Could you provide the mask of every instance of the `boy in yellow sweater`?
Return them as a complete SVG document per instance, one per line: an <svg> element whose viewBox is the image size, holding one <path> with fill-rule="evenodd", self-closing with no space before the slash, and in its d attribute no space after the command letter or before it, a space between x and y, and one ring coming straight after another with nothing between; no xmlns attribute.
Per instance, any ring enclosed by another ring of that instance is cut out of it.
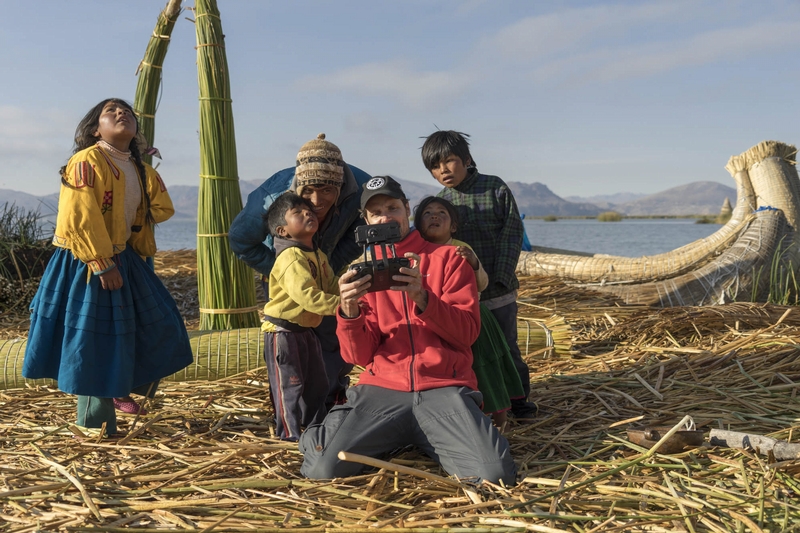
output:
<svg viewBox="0 0 800 533"><path fill-rule="evenodd" d="M311 203L292 192L286 192L273 202L264 216L266 226L274 241L276 260L269 277L269 300L264 309L266 321L262 326L265 336L264 356L268 371L271 398L274 406L278 436L285 440L298 441L301 428L324 419L328 382L319 341L312 329L321 323L323 315L334 315L339 303L338 277L334 275L326 255L315 247L315 237L319 224Z"/></svg>

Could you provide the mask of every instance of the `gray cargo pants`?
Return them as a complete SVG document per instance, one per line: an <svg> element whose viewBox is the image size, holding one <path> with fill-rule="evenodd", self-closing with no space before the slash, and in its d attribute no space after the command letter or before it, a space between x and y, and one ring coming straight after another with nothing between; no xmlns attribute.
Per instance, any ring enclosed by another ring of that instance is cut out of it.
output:
<svg viewBox="0 0 800 533"><path fill-rule="evenodd" d="M500 434L480 408L481 394L465 387L448 387L417 392L402 392L369 385L360 385L347 389L347 404L335 406L321 424L309 426L301 436L298 449L305 455L301 473L307 477L315 479L326 479L356 475L367 467L361 464L342 461L337 456L341 450L373 457L379 457L397 448L410 444L416 445L441 465L448 474L463 478L476 478L497 483L501 479L507 486L515 483L516 469L507 440Z"/></svg>

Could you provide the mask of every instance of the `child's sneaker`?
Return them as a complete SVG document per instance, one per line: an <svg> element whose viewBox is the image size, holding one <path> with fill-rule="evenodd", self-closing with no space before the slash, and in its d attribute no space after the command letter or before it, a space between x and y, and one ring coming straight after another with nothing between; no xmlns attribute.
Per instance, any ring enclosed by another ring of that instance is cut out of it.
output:
<svg viewBox="0 0 800 533"><path fill-rule="evenodd" d="M513 417L519 421L535 419L539 413L539 408L535 403L527 401L523 399L516 399L511 401L511 413Z"/></svg>
<svg viewBox="0 0 800 533"><path fill-rule="evenodd" d="M148 412L129 396L122 398L113 398L113 402L115 409L130 414L135 414L146 415Z"/></svg>

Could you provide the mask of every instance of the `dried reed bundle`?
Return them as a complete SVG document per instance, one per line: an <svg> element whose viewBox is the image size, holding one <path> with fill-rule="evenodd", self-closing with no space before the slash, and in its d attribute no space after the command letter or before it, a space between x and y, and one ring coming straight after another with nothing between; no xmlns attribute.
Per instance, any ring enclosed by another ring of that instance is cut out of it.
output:
<svg viewBox="0 0 800 533"><path fill-rule="evenodd" d="M595 334L595 341L613 340L618 343L627 343L641 346L644 339L661 339L668 346L695 344L702 339L722 335L729 332L750 332L778 324L789 326L800 327L800 310L796 307L749 303L734 303L723 306L701 307L685 307L662 309L636 313L605 331Z"/></svg>
<svg viewBox="0 0 800 533"><path fill-rule="evenodd" d="M138 119L140 132L147 142L148 147L153 146L155 134L155 117L159 96L159 92L162 76L163 61L166 55L173 28L181 9L181 0L169 0L165 8L160 14L142 60L137 69L138 80L133 107ZM152 155L145 153L141 156L146 163L152 164Z"/></svg>
<svg viewBox="0 0 800 533"><path fill-rule="evenodd" d="M255 298L255 287L253 274L250 268L234 256L230 249L227 232L233 219L242 209L238 172L229 75L220 16L215 0L197 0L195 5L198 77L200 109L200 182L198 204L198 292L200 307L200 328L209 330L253 327L259 323Z"/></svg>
<svg viewBox="0 0 800 533"><path fill-rule="evenodd" d="M554 355L565 356L578 353L573 348L574 342L573 329L563 316L553 315L545 320L526 317L522 314L518 314L518 344L523 355L540 353L547 357Z"/></svg>
<svg viewBox="0 0 800 533"><path fill-rule="evenodd" d="M529 276L520 278L520 288L518 292L518 317L521 324L518 331L519 342L522 353L532 353L546 358L554 356L567 356L571 357L585 355L589 338L594 339L600 331L604 331L631 315L650 312L651 308L643 305L628 305L612 295L568 284L562 279L553 277ZM529 323L538 323L542 329L542 333L537 333ZM548 346L555 349L548 351Z"/></svg>

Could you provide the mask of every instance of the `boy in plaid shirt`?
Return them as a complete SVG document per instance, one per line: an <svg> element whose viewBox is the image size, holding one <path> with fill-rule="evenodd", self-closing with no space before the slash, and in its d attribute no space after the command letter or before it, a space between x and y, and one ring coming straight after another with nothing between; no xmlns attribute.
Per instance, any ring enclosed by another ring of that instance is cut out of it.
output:
<svg viewBox="0 0 800 533"><path fill-rule="evenodd" d="M449 130L435 132L426 138L422 148L422 157L424 165L444 188L437 196L449 200L457 209L460 223L455 237L471 245L489 276L489 285L481 295L481 302L493 313L504 333L527 398L530 392L530 377L528 367L522 359L517 340L517 309L516 298L519 285L515 272L523 241L524 229L512 192L503 180L498 177L479 173L469 150L468 135L455 131ZM536 404L523 399L512 400L511 412L518 419L533 418L538 412Z"/></svg>

